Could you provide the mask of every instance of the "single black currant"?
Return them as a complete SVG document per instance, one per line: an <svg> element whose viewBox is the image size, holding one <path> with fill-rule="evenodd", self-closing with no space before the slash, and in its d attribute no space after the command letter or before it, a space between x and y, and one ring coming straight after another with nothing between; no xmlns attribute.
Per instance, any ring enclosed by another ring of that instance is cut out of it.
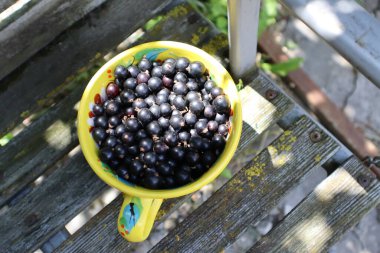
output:
<svg viewBox="0 0 380 253"><path fill-rule="evenodd" d="M204 112L203 111L205 107L203 103L201 102L203 101L195 100L190 102L189 107L190 111L197 115L199 115Z"/></svg>
<svg viewBox="0 0 380 253"><path fill-rule="evenodd" d="M170 117L170 125L176 130L178 130L185 126L185 119L181 116L177 115Z"/></svg>
<svg viewBox="0 0 380 253"><path fill-rule="evenodd" d="M188 90L188 89L185 83L183 82L178 82L173 85L173 92L177 95L183 95L187 94Z"/></svg>
<svg viewBox="0 0 380 253"><path fill-rule="evenodd" d="M175 63L173 63L165 61L162 65L162 74L168 76L174 76L175 72Z"/></svg>
<svg viewBox="0 0 380 253"><path fill-rule="evenodd" d="M138 160L132 160L132 162L128 165L129 169L129 171L133 174L138 175L143 171L144 167L142 162Z"/></svg>
<svg viewBox="0 0 380 253"><path fill-rule="evenodd" d="M162 78L162 67L160 66L157 66L153 67L153 68L151 72L152 77L155 77Z"/></svg>
<svg viewBox="0 0 380 253"><path fill-rule="evenodd" d="M126 127L128 131L135 132L139 130L140 126L140 125L137 119L135 118L128 118L125 123Z"/></svg>
<svg viewBox="0 0 380 253"><path fill-rule="evenodd" d="M156 152L158 154L162 154L167 152L169 148L163 141L159 141L155 143L153 147L154 152Z"/></svg>
<svg viewBox="0 0 380 253"><path fill-rule="evenodd" d="M132 106L135 110L138 109L147 108L148 106L148 105L145 101L145 100L141 98L138 98L134 100L132 104Z"/></svg>
<svg viewBox="0 0 380 253"><path fill-rule="evenodd" d="M195 62L191 62L189 66L189 74L194 77L198 77L198 78L202 76L203 75L205 71L205 67L202 62L197 61L193 61Z"/></svg>
<svg viewBox="0 0 380 253"><path fill-rule="evenodd" d="M144 125L145 125L153 121L154 120L154 116L152 112L147 108L144 108L139 111L138 111L137 115L137 119Z"/></svg>
<svg viewBox="0 0 380 253"><path fill-rule="evenodd" d="M99 152L100 160L107 163L107 162L111 161L114 157L114 154L112 148L108 147L103 147L105 148L101 148Z"/></svg>
<svg viewBox="0 0 380 253"><path fill-rule="evenodd" d="M137 66L132 65L127 68L127 69L129 73L132 77L136 78L140 72L140 71Z"/></svg>
<svg viewBox="0 0 380 253"><path fill-rule="evenodd" d="M188 58L184 57L178 57L176 61L176 65L175 65L177 70L183 72L181 71L185 71L188 66L189 66L190 62Z"/></svg>
<svg viewBox="0 0 380 253"><path fill-rule="evenodd" d="M161 116L160 106L155 104L154 105L149 108L149 109L152 113L156 120L157 119Z"/></svg>
<svg viewBox="0 0 380 253"><path fill-rule="evenodd" d="M96 116L100 116L104 114L104 108L102 106L95 104L92 109L92 111Z"/></svg>
<svg viewBox="0 0 380 253"><path fill-rule="evenodd" d="M156 164L157 160L157 155L153 152L148 152L144 154L143 161L147 166L154 166Z"/></svg>
<svg viewBox="0 0 380 253"><path fill-rule="evenodd" d="M223 90L219 87L213 87L210 91L210 95L211 95L214 100L216 97L224 94Z"/></svg>
<svg viewBox="0 0 380 253"><path fill-rule="evenodd" d="M164 142L169 146L173 147L177 145L178 143L178 136L176 132L172 131L166 131L163 138Z"/></svg>
<svg viewBox="0 0 380 253"><path fill-rule="evenodd" d="M112 82L108 84L106 88L106 93L108 97L108 98L112 98L116 97L119 93L119 87L114 83Z"/></svg>
<svg viewBox="0 0 380 253"><path fill-rule="evenodd" d="M131 105L134 101L134 100L136 97L134 92L130 89L125 89L120 93L120 97L122 104L127 105Z"/></svg>
<svg viewBox="0 0 380 253"><path fill-rule="evenodd" d="M123 66L122 65L118 65L115 69L114 72L114 76L117 78L126 79L128 77L128 73L127 69Z"/></svg>
<svg viewBox="0 0 380 253"><path fill-rule="evenodd" d="M184 158L186 153L185 148L180 146L175 146L177 147L174 147L170 149L169 148L169 153L171 157L172 158L177 161L182 161Z"/></svg>
<svg viewBox="0 0 380 253"><path fill-rule="evenodd" d="M155 92L160 90L161 89L163 84L162 83L162 79L161 79L158 77L151 77L148 81L148 87L149 87L151 91Z"/></svg>
<svg viewBox="0 0 380 253"><path fill-rule="evenodd" d="M150 75L149 74L144 72L140 72L137 76L136 78L137 82L137 84L143 83L147 83L150 77Z"/></svg>
<svg viewBox="0 0 380 253"><path fill-rule="evenodd" d="M170 124L170 123L169 119L168 119L164 117L160 117L157 121L159 125L160 125L163 130L165 130L169 128Z"/></svg>
<svg viewBox="0 0 380 253"><path fill-rule="evenodd" d="M121 136L122 141L128 146L130 146L134 144L135 140L135 134L130 132L124 132Z"/></svg>
<svg viewBox="0 0 380 253"><path fill-rule="evenodd" d="M104 129L108 127L108 120L106 116L98 116L100 117L95 117L94 120L94 126L97 127L104 128Z"/></svg>
<svg viewBox="0 0 380 253"><path fill-rule="evenodd" d="M157 121L153 121L149 123L146 127L146 131L152 136L156 136L160 135L160 134L162 130L161 126L160 125Z"/></svg>
<svg viewBox="0 0 380 253"><path fill-rule="evenodd" d="M151 69L152 68L152 64L148 59L144 58L139 62L138 67L141 71L146 71Z"/></svg>
<svg viewBox="0 0 380 253"><path fill-rule="evenodd" d="M145 83L140 83L136 86L135 91L135 92L138 97L145 98L150 94L150 91L148 85Z"/></svg>
<svg viewBox="0 0 380 253"><path fill-rule="evenodd" d="M182 72L177 72L177 73L174 77L174 81L177 82L181 82L185 84L187 83L188 79L186 74Z"/></svg>
<svg viewBox="0 0 380 253"><path fill-rule="evenodd" d="M120 124L121 122L120 118L117 116L111 116L108 120L108 124L110 128L114 128Z"/></svg>
<svg viewBox="0 0 380 253"><path fill-rule="evenodd" d="M120 112L121 108L120 104L115 101L110 101L107 105L105 109L106 114L110 116L118 114Z"/></svg>
<svg viewBox="0 0 380 253"><path fill-rule="evenodd" d="M216 85L214 81L213 80L209 80L207 81L206 81L204 85L204 89L209 93L211 92L212 88L214 88Z"/></svg>
<svg viewBox="0 0 380 253"><path fill-rule="evenodd" d="M104 141L107 137L106 131L102 128L101 128L98 127L93 129L92 134L93 137L96 142L100 142Z"/></svg>
<svg viewBox="0 0 380 253"><path fill-rule="evenodd" d="M187 103L184 97L180 95L178 95L174 98L173 102L173 106L180 111L185 110L183 109L187 109L186 108Z"/></svg>
<svg viewBox="0 0 380 253"><path fill-rule="evenodd" d="M133 90L135 89L137 85L137 81L136 79L131 77L131 78L126 79L123 84L124 89L129 89Z"/></svg>
<svg viewBox="0 0 380 253"><path fill-rule="evenodd" d="M127 151L126 147L120 144L119 144L114 147L114 153L117 158L122 159L126 156L127 152Z"/></svg>

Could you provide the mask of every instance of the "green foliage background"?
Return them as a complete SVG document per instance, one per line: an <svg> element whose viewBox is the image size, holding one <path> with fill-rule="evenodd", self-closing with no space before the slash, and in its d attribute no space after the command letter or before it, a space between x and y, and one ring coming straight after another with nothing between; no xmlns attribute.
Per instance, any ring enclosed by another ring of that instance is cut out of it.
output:
<svg viewBox="0 0 380 253"><path fill-rule="evenodd" d="M211 21L213 22L218 29L225 33L229 32L228 31L227 8L227 0L188 0L191 5L205 16ZM278 0L263 0L261 4L261 9L259 19L259 26L258 31L259 37L269 26L274 25L279 14L278 12L279 6ZM276 64L274 64L267 62L263 58L258 64L260 68L267 72L270 72L279 76L286 76L288 73L297 69L302 65L303 59L301 58L294 58L287 61Z"/></svg>

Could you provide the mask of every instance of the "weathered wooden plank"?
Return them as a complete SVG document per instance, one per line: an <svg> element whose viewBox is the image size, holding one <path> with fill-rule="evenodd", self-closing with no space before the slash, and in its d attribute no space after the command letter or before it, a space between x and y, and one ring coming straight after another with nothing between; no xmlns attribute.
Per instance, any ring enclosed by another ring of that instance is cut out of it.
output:
<svg viewBox="0 0 380 253"><path fill-rule="evenodd" d="M16 20L23 15L39 2L41 2L41 0L24 0L22 1L12 1L12 3L8 3L9 5L7 9L3 12L1 11L2 3L0 3L0 14L2 17L0 21L0 31Z"/></svg>
<svg viewBox="0 0 380 253"><path fill-rule="evenodd" d="M2 12L9 7L16 1L14 0L3 0L1 1L0 2L0 13Z"/></svg>
<svg viewBox="0 0 380 253"><path fill-rule="evenodd" d="M116 252L125 251L135 246L126 242L117 232L114 226L104 228L104 224L109 224L109 220L116 220L119 206L112 203L112 207L101 211L99 219L96 215L96 222L88 223L62 245L57 252L76 252L80 251L87 252L93 252L100 248L110 252ZM242 137L240 141L236 155L246 147L258 134L256 130L261 132L279 120L293 105L291 101L283 95L279 95L277 100L273 100L275 106L268 105L272 104L265 100L249 86L239 92L242 99L243 109L243 118L244 124ZM172 199L173 207L169 208L162 208L159 213L168 215L176 209L174 208L190 197L189 195L179 199ZM268 89L275 89L274 84L269 81L265 76L253 81L252 86L261 84ZM272 119L271 123L268 122L267 115ZM281 107L276 109L276 105L281 105ZM249 112L243 108L250 108ZM159 217L158 222L163 220ZM113 221L113 224L117 221ZM252 99L247 99L249 97Z"/></svg>
<svg viewBox="0 0 380 253"><path fill-rule="evenodd" d="M4 213L0 214L0 245L3 245L5 252L28 252L36 249L51 236L58 231L72 218L86 206L107 187L96 175L89 167L80 151L65 162L52 172L39 186L35 188L25 197L12 206Z"/></svg>
<svg viewBox="0 0 380 253"><path fill-rule="evenodd" d="M235 176L189 216L175 229L150 251L153 252L199 252L203 251L218 252L226 246L233 242L246 226L262 219L290 189L294 186L314 167L324 162L338 150L338 145L323 132L321 142L314 143L310 140L309 133L318 129L312 121L304 117L296 123L242 169Z"/></svg>
<svg viewBox="0 0 380 253"><path fill-rule="evenodd" d="M58 35L95 8L107 0L93 0L76 1L54 0L41 0L25 13L11 24L2 30L0 34L0 56L2 60L0 63L0 80L23 63L30 57L54 39ZM29 43L31 38L33 38L33 43Z"/></svg>
<svg viewBox="0 0 380 253"><path fill-rule="evenodd" d="M264 131L271 125L292 109L294 105L285 94L281 93L275 86L271 80L264 73L260 73L253 81L250 85L251 88L246 88L246 91L239 94L243 105L243 114L246 122L253 122L253 125L243 124L243 130L240 142L247 144L253 140L256 136ZM270 102L265 98L267 91L276 92L276 97L272 98Z"/></svg>
<svg viewBox="0 0 380 253"><path fill-rule="evenodd" d="M63 156L79 144L78 143L75 122L77 111L74 106L79 100L84 89L84 85L77 87L64 99L37 120L27 127L9 143L5 147L1 148L0 159L0 207L4 205L12 196L24 187L31 182Z"/></svg>
<svg viewBox="0 0 380 253"><path fill-rule="evenodd" d="M0 115L2 115L0 122L0 136L6 132L22 120L21 116L22 112L35 108L38 103L49 94L59 91L61 83L70 75L74 73L80 68L84 66L99 53L101 54L106 52L114 47L138 28L142 26L145 22L168 6L173 1L167 0L163 1L155 0L149 1L144 1L138 4L131 0L123 1L109 0L100 7L96 9L55 38L49 45L45 47L32 57L24 64L1 81L0 90L0 101L6 105L12 105L12 110L8 110L6 106L0 108ZM22 99L19 98L22 93Z"/></svg>
<svg viewBox="0 0 380 253"><path fill-rule="evenodd" d="M380 182L355 158L351 158L326 179L320 183L308 197L302 202L272 231L248 251L251 252L316 252L324 252L346 232L353 226L372 208L380 203Z"/></svg>

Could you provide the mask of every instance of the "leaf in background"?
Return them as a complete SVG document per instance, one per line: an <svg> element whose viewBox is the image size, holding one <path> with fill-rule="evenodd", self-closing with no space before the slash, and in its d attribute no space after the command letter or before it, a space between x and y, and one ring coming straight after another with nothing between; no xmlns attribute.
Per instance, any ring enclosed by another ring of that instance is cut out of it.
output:
<svg viewBox="0 0 380 253"><path fill-rule="evenodd" d="M227 168L225 168L220 175L221 176L227 179L231 179L232 178L232 174L230 170Z"/></svg>
<svg viewBox="0 0 380 253"><path fill-rule="evenodd" d="M236 85L237 90L239 91L243 89L244 85L241 79L239 79L239 81Z"/></svg>
<svg viewBox="0 0 380 253"><path fill-rule="evenodd" d="M151 19L144 25L144 29L149 31L150 30L161 20L162 20L163 17L162 16L158 16L158 17Z"/></svg>
<svg viewBox="0 0 380 253"><path fill-rule="evenodd" d="M301 66L303 62L303 58L297 57L298 58L294 58L290 59L287 61L275 64L263 63L260 64L260 67L266 71L267 71L271 72L280 76L286 76L288 73L297 69Z"/></svg>
<svg viewBox="0 0 380 253"><path fill-rule="evenodd" d="M262 32L264 32L266 28L275 23L276 22L277 12L277 1L279 0L266 0L262 2L262 4L261 9L259 17L259 26L258 33L259 37L261 36Z"/></svg>
<svg viewBox="0 0 380 253"><path fill-rule="evenodd" d="M288 49L294 49L298 48L298 46L293 40L289 39L290 40L286 40L285 45Z"/></svg>
<svg viewBox="0 0 380 253"><path fill-rule="evenodd" d="M228 31L228 23L227 18L223 16L219 16L216 20L216 24L217 28L223 32L227 33Z"/></svg>
<svg viewBox="0 0 380 253"><path fill-rule="evenodd" d="M9 133L7 134L1 138L0 139L0 146L4 146L14 137L12 133Z"/></svg>

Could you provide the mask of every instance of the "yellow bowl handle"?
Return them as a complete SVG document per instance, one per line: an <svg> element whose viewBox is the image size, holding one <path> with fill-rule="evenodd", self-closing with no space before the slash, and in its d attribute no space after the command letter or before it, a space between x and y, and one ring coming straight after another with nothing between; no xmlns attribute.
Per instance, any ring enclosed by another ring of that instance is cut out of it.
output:
<svg viewBox="0 0 380 253"><path fill-rule="evenodd" d="M118 221L118 230L121 235L127 240L131 242L140 242L145 240L149 235L154 223L155 218L157 214L162 203L163 199L142 198L126 195L128 194L123 194L124 200L119 214Z"/></svg>

